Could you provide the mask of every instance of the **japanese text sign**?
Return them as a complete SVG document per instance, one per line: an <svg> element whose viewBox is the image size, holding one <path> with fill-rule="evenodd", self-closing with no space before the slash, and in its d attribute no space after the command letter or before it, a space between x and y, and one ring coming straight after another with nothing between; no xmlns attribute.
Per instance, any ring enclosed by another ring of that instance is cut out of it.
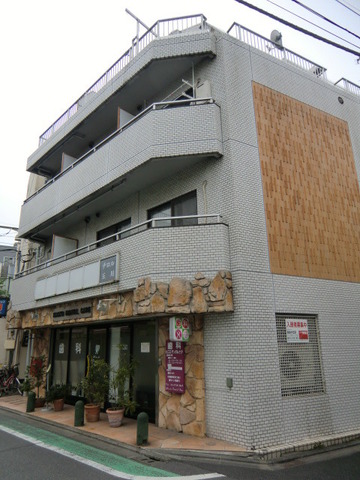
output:
<svg viewBox="0 0 360 480"><path fill-rule="evenodd" d="M185 353L184 346L182 342L178 342L168 341L166 344L166 350L165 354L166 358L166 366L165 389L168 392L181 394L185 392Z"/></svg>
<svg viewBox="0 0 360 480"><path fill-rule="evenodd" d="M169 320L169 337L171 341L185 342L189 341L191 330L190 322L188 318L176 317L171 317Z"/></svg>
<svg viewBox="0 0 360 480"><path fill-rule="evenodd" d="M286 319L286 331L287 343L309 343L309 338L308 325L307 320L301 319Z"/></svg>
<svg viewBox="0 0 360 480"><path fill-rule="evenodd" d="M117 280L117 255L115 255L108 258L100 260L100 274L99 283L105 283Z"/></svg>

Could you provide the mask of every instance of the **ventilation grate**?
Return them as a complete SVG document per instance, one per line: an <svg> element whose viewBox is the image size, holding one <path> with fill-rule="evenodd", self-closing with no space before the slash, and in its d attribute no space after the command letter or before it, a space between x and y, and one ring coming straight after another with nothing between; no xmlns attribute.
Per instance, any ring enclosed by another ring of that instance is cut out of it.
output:
<svg viewBox="0 0 360 480"><path fill-rule="evenodd" d="M279 360L281 383L281 392L284 397L308 394L323 393L324 389L318 333L316 316L289 315L277 314L276 320Z"/></svg>

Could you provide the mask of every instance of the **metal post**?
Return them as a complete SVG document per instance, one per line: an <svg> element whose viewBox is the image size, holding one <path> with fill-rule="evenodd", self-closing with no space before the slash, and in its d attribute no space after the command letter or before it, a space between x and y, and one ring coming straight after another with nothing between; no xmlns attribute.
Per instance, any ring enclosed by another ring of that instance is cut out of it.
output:
<svg viewBox="0 0 360 480"><path fill-rule="evenodd" d="M137 445L144 445L148 443L148 427L149 417L147 413L145 412L141 412L137 417L137 439L136 441Z"/></svg>

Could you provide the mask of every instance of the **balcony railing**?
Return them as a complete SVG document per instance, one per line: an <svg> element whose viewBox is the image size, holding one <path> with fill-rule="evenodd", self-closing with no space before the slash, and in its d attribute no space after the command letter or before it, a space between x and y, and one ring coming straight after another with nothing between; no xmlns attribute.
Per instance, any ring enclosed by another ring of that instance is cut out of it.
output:
<svg viewBox="0 0 360 480"><path fill-rule="evenodd" d="M43 144L48 139L77 112L78 108L84 100L86 96L97 93L110 81L139 53L156 38L165 37L172 34L183 33L185 30L191 32L196 26L199 30L203 31L207 29L206 17L201 14L197 15L181 17L169 19L159 20L151 27L139 38L135 37L132 42L132 46L73 104L39 137L39 146Z"/></svg>
<svg viewBox="0 0 360 480"><path fill-rule="evenodd" d="M360 95L360 86L344 78L342 78L336 82L335 85L339 86L348 91L356 95Z"/></svg>
<svg viewBox="0 0 360 480"><path fill-rule="evenodd" d="M136 122L152 111L175 107L190 106L209 104L214 104L214 98L193 98L195 99L190 99L171 101L165 101L153 103L121 127L116 130L77 159L70 165L62 171L49 180L33 194L24 200L24 205L41 192L57 181L60 178L70 171L90 155L102 147L117 135L121 133Z"/></svg>
<svg viewBox="0 0 360 480"><path fill-rule="evenodd" d="M15 275L15 278L19 278L50 267L87 253L101 247L101 245L108 241L116 242L124 239L144 231L150 228L164 228L189 225L191 226L223 223L221 214L207 214L205 215L197 215L179 216L154 218L138 224L96 241L57 257L45 261L24 271L20 272Z"/></svg>
<svg viewBox="0 0 360 480"><path fill-rule="evenodd" d="M327 80L326 72L325 68L283 47L280 47L268 39L234 22L227 32L239 40L253 47L278 59L289 63L292 65L302 69L311 73L317 77L322 79Z"/></svg>

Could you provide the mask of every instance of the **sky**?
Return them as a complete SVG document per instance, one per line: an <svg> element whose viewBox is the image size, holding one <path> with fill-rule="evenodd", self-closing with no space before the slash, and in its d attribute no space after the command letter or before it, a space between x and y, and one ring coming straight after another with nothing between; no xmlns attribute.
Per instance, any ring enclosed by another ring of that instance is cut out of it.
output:
<svg viewBox="0 0 360 480"><path fill-rule="evenodd" d="M27 159L37 149L39 136L61 115L130 47L132 38L136 35L136 21L125 11L126 7L150 28L157 20L202 13L213 26L225 31L235 22L269 39L274 28L282 33L284 47L326 68L329 80L333 83L343 77L360 86L360 64L355 56L304 35L233 0L184 0L180 2L169 0L64 0L60 1L38 0L1 1L0 8L0 35L1 57L0 98L1 111L0 126L2 150L1 159L0 226L18 226L21 206L26 196L28 177L26 170ZM360 39L311 14L294 0L246 0L251 4L324 37L360 52ZM301 0L302 4L315 10L360 37L360 0ZM0 244L13 245L15 232L8 229L0 228ZM316 25L336 34L340 39L320 29ZM293 14L310 20L314 25L308 23ZM355 13L341 5L342 2L350 7Z"/></svg>

